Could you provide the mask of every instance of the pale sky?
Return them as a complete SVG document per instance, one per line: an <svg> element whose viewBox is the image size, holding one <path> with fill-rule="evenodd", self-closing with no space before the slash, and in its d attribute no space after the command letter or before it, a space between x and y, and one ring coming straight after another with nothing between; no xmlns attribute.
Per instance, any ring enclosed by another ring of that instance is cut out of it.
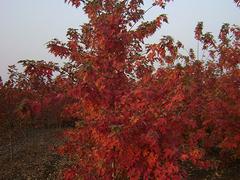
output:
<svg viewBox="0 0 240 180"><path fill-rule="evenodd" d="M23 59L48 60L59 62L59 60L50 54L46 48L46 43L53 38L57 38L64 41L67 27L78 28L84 21L85 23L87 19L83 12L79 9L74 8L65 4L63 0L1 0L0 13L0 64L0 75L5 81L7 76L7 69L8 65L16 64L17 61ZM169 4L164 11L157 8L151 9L145 16L145 20L150 20L155 16L162 13L168 14L169 24L165 26L148 41L152 42L157 41L163 35L171 35L177 40L179 40L184 43L186 48L192 48L196 49L196 42L194 39L194 29L198 21L203 21L207 31L213 32L213 34L217 35L220 28L223 23L227 23L240 25L240 8L236 7L232 0L176 0ZM151 6L152 2L151 0L145 0L145 9Z"/></svg>

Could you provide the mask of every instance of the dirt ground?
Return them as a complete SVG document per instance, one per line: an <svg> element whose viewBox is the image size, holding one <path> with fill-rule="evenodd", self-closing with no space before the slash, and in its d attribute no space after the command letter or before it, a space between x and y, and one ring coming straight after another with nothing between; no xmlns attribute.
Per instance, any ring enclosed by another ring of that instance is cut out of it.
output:
<svg viewBox="0 0 240 180"><path fill-rule="evenodd" d="M62 157L55 153L52 149L60 144L60 140L59 135L63 130L59 129L47 129L43 130L36 130L29 134L28 138L17 140L15 141L14 146L13 161L11 158L8 144L0 144L0 180L50 180L61 179L61 169L70 166L71 162L66 158ZM214 179L229 180L240 180L240 162L235 162L224 169L216 171L206 171L193 169L189 171L189 179L198 180L210 180Z"/></svg>
<svg viewBox="0 0 240 180"><path fill-rule="evenodd" d="M57 136L63 131L58 129L50 129L46 130L36 130L30 134L29 133L29 138L18 140L17 143L15 142L13 147L13 160L11 160L10 149L8 145L4 145L0 146L0 180L30 180L34 179L38 180L48 180L61 179L60 174L62 168L67 167L69 163L66 158L61 157L53 151L53 148L60 144L60 138Z"/></svg>

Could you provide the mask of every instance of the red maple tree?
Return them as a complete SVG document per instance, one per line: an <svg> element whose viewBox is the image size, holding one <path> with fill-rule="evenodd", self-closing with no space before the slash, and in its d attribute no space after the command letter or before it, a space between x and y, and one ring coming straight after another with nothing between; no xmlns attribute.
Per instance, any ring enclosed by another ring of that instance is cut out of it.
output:
<svg viewBox="0 0 240 180"><path fill-rule="evenodd" d="M145 40L152 35L167 21L166 15L162 14L152 21L148 22L141 21L145 12L142 8L143 0L110 0L102 1L66 0L66 2L78 8L81 4L90 21L81 26L81 33L75 29L69 29L67 33L68 40L65 44L56 39L52 40L48 44L49 51L57 56L68 59L78 67L72 76L74 80L67 92L68 96L75 99L74 103L68 106L66 111L73 117L79 119L82 123L75 129L64 133L69 141L63 146L59 147L59 152L67 154L77 162L74 166L66 170L65 179L73 179L77 177L89 179L180 179L186 175L182 164L187 162L202 168L211 168L217 164L211 153L218 151L213 155L227 155L230 159L239 157L240 142L239 121L239 54L240 50L239 35L239 27L225 24L221 30L218 44L210 33L203 33L203 23L198 24L195 31L195 38L203 44L202 49L210 58L200 60L196 58L192 49L187 55L181 54L183 46L180 42L176 42L169 36L163 36L157 44L146 44ZM153 6L165 7L169 0L155 0ZM159 63L160 68L155 68L154 63ZM235 1L238 6L240 1Z"/></svg>

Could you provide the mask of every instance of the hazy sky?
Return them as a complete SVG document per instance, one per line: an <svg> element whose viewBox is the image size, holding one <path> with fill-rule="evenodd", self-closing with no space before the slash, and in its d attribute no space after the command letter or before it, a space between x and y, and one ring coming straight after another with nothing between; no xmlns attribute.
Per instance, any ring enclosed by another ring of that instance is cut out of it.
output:
<svg viewBox="0 0 240 180"><path fill-rule="evenodd" d="M1 0L0 13L0 74L5 80L7 76L7 65L15 64L18 60L25 59L47 60L60 61L50 54L46 48L46 43L53 38L57 38L61 40L65 40L65 34L68 27L77 28L87 19L80 9L76 9L64 3L64 0ZM205 26L206 30L212 32L217 35L221 25L225 22L240 25L240 9L236 7L232 0L176 0L172 3L170 3L164 11L154 8L149 11L145 16L146 20L149 20L160 13L164 13L168 14L169 20L169 24L164 26L150 41L158 40L163 35L172 35L174 38L183 42L187 48L196 48L196 41L194 41L194 29L198 21L203 21ZM146 9L151 6L152 0L144 0L148 3L145 4Z"/></svg>

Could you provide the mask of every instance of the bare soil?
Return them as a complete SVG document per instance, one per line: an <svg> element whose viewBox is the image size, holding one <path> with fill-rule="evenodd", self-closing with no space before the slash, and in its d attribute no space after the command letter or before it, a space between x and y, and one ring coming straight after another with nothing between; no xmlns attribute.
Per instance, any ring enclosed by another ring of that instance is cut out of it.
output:
<svg viewBox="0 0 240 180"><path fill-rule="evenodd" d="M30 132L27 138L21 138L20 140L16 140L13 144L13 157L11 161L10 149L9 144L5 143L1 144L0 149L0 179L7 180L30 180L34 179L38 180L49 180L60 179L61 169L68 166L69 161L65 158L58 155L54 150L61 142L60 138L58 137L63 130L59 129L45 129L39 130L40 129Z"/></svg>
<svg viewBox="0 0 240 180"><path fill-rule="evenodd" d="M15 140L13 144L13 157L11 161L11 158L9 144L7 143L0 143L0 180L55 180L62 179L61 174L61 170L71 165L71 161L70 161L65 157L59 156L53 149L62 143L61 137L60 139L59 136L63 131L63 129L39 129L33 131L29 133L27 138L23 138ZM187 179L200 180L240 180L240 160L228 165L228 167L220 170L212 170L210 171L194 169L194 168L188 170L189 178Z"/></svg>

